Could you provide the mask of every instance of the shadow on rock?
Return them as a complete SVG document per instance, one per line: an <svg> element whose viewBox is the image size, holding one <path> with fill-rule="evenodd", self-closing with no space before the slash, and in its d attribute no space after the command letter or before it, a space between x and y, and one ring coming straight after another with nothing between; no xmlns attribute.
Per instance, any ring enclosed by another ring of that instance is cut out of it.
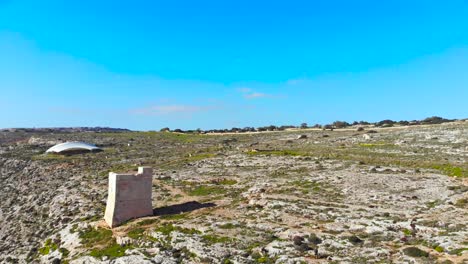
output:
<svg viewBox="0 0 468 264"><path fill-rule="evenodd" d="M192 202L187 202L182 204L178 204L169 206L162 207L153 209L153 215L155 216L172 215L177 214L194 211L199 209L213 207L217 205L213 203L201 203L194 201L190 201Z"/></svg>

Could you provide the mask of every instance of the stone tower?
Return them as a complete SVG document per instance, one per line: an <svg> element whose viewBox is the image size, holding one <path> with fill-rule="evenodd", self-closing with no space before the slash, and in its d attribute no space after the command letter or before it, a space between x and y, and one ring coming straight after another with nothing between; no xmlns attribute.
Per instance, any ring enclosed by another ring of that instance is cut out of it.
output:
<svg viewBox="0 0 468 264"><path fill-rule="evenodd" d="M152 201L152 168L148 167L139 167L137 174L126 173L128 174L122 174L111 172L109 174L109 183L107 205L105 213L105 220L111 228L115 227L131 219L151 215L153 214Z"/></svg>

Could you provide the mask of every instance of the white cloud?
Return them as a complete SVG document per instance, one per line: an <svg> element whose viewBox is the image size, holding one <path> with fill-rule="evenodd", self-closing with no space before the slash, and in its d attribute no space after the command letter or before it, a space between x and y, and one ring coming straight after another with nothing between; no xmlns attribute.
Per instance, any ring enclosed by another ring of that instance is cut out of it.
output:
<svg viewBox="0 0 468 264"><path fill-rule="evenodd" d="M247 99L263 98L266 97L271 97L272 95L267 94L263 93L253 92L252 93L248 93L243 96Z"/></svg>
<svg viewBox="0 0 468 264"><path fill-rule="evenodd" d="M250 88L244 87L236 90L242 93L243 97L247 99L254 99L270 97L274 97L273 95L265 93L257 92Z"/></svg>

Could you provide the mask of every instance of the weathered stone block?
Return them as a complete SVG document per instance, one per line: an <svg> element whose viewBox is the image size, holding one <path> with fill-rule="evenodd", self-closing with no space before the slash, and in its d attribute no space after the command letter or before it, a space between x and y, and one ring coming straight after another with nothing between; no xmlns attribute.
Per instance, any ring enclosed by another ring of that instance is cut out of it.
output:
<svg viewBox="0 0 468 264"><path fill-rule="evenodd" d="M153 214L152 201L152 168L148 167L139 167L137 174L121 174L113 172L109 173L109 183L107 205L105 213L105 220L110 227L115 227L131 219L151 215Z"/></svg>

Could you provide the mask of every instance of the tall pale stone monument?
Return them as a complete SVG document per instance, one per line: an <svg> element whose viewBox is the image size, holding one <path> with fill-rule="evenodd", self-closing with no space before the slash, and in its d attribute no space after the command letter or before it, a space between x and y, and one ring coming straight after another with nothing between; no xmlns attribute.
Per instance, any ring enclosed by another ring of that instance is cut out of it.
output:
<svg viewBox="0 0 468 264"><path fill-rule="evenodd" d="M136 174L127 173L123 174L111 172L109 174L109 181L107 205L105 213L105 220L110 227L115 227L123 223L128 220L135 218L152 215L153 214L152 201L152 168L148 167L139 167Z"/></svg>

